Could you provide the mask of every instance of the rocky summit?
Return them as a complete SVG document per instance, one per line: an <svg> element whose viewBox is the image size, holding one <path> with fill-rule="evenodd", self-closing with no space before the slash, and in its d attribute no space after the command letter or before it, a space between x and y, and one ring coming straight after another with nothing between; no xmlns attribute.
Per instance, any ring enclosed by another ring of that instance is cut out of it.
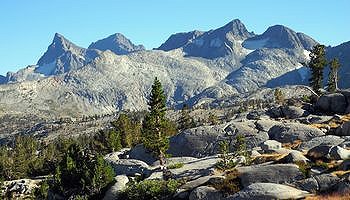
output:
<svg viewBox="0 0 350 200"><path fill-rule="evenodd" d="M87 49L76 45L57 32L47 50L35 65L31 65L16 72L9 72L6 77L0 78L0 102L1 114L26 113L34 113L38 115L63 116L80 116L101 113L111 113L121 110L142 110L146 105L147 93L151 84L151 80L156 76L160 78L165 87L168 105L178 107L185 103L192 106L220 101L226 98L236 98L248 95L264 87L273 87L294 84L306 84L310 73L302 64L308 62L310 48L318 43L310 37L302 33L298 33L282 25L270 26L261 36L247 30L244 24L240 20L236 19L221 27L208 31L195 31L171 35L168 40L159 47L153 50L145 50L142 45L135 45L128 39L120 33L114 34L91 44ZM340 63L347 63L344 56L349 49L345 43L337 47L329 47L326 54L330 56L339 55ZM341 79L340 87L347 87L346 79ZM347 68L343 67L340 72L340 76L346 73ZM39 90L46 92L38 95ZM20 106L13 103L22 102Z"/></svg>

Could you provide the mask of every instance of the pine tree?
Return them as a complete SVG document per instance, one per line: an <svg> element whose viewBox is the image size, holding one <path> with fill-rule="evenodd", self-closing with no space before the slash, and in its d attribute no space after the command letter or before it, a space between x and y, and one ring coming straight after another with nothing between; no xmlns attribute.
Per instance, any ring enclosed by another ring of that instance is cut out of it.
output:
<svg viewBox="0 0 350 200"><path fill-rule="evenodd" d="M276 103L279 103L277 104L282 105L284 103L285 99L283 92L278 88L276 88L274 92L274 96Z"/></svg>
<svg viewBox="0 0 350 200"><path fill-rule="evenodd" d="M166 129L167 120L165 116L166 112L166 100L162 86L160 82L156 77L152 86L151 94L149 104L148 102L149 107L149 111L145 117L143 124L142 133L142 140L145 147L159 158L161 167L165 165L165 159L166 151L169 147L169 140L167 136Z"/></svg>
<svg viewBox="0 0 350 200"><path fill-rule="evenodd" d="M335 92L338 90L338 82L339 78L338 75L338 70L340 66L339 62L337 58L334 58L330 63L330 70L328 80L327 88L328 92L334 93Z"/></svg>
<svg viewBox="0 0 350 200"><path fill-rule="evenodd" d="M183 130L195 127L195 123L193 118L190 116L189 112L189 108L187 104L184 104L180 114L181 114L178 124L179 124L178 126L179 130Z"/></svg>
<svg viewBox="0 0 350 200"><path fill-rule="evenodd" d="M123 113L121 113L116 121L111 124L116 128L117 133L118 131L121 137L121 143L123 147L131 147L132 143L132 137L131 139L132 132L132 123L130 119L127 114Z"/></svg>
<svg viewBox="0 0 350 200"><path fill-rule="evenodd" d="M310 85L315 92L319 94L322 87L323 77L323 70L325 66L327 63L327 61L325 57L325 46L323 45L317 45L315 46L314 46L310 54L310 61L308 67L310 68L311 72Z"/></svg>

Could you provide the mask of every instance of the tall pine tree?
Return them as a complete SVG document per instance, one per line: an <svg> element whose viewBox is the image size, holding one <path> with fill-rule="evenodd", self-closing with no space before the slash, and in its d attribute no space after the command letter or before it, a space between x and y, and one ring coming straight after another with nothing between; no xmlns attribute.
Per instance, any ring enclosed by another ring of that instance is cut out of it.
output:
<svg viewBox="0 0 350 200"><path fill-rule="evenodd" d="M142 133L142 141L146 149L150 151L159 158L161 167L165 165L165 158L166 152L169 147L169 140L166 133L167 127L167 120L165 116L166 112L166 98L162 86L160 82L156 77L152 86L151 94L149 104L148 102L149 107L149 111L145 117L143 124Z"/></svg>
<svg viewBox="0 0 350 200"><path fill-rule="evenodd" d="M332 93L336 92L338 89L338 82L339 78L338 75L338 70L340 66L339 62L337 58L334 58L330 63L330 70L328 79L327 90Z"/></svg>
<svg viewBox="0 0 350 200"><path fill-rule="evenodd" d="M318 94L319 94L323 84L323 70L327 63L327 61L325 57L325 46L323 45L317 44L319 45L314 46L310 54L310 61L308 67L310 68L311 72L310 85L314 91Z"/></svg>

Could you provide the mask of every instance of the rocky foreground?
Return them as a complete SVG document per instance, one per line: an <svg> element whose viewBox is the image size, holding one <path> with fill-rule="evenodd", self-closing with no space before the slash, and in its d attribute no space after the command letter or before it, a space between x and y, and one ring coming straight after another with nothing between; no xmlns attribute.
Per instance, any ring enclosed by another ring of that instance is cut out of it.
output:
<svg viewBox="0 0 350 200"><path fill-rule="evenodd" d="M323 199L327 195L331 195L336 199L347 199L350 189L350 114L350 91L344 91L340 93L324 95L314 104L303 103L292 105L283 105L237 114L225 122L214 125L205 125L185 130L170 138L170 147L168 152L171 156L166 163L172 179L179 180L181 184L172 198L177 199L229 199ZM105 159L113 166L116 174L115 183L106 193L104 199L118 199L130 182L136 178L141 178L146 180L163 179L163 173L158 161L144 149L141 144L131 149L126 149L106 155ZM244 136L246 149L249 156L240 156L230 157L236 165L230 168L219 169L217 164L223 159L220 149L220 142L225 141L229 144L230 155L235 155L236 141L238 135ZM5 182L7 189L17 190L24 193L31 188L24 184L29 180Z"/></svg>
<svg viewBox="0 0 350 200"><path fill-rule="evenodd" d="M281 106L255 111L234 116L229 122L216 125L198 127L186 130L171 138L170 148L168 152L172 157L167 159L167 166L173 166L181 162L180 167L169 169L172 178L185 180L173 197L177 199L294 199L312 198L322 199L321 195L331 194L344 195L348 193L350 188L350 115L345 115L348 111L350 98L348 91L343 93L327 95L320 98L315 106ZM133 177L141 176L147 179L162 179L162 173L158 161L145 151L143 147L139 145L132 149L126 149L108 155L104 158L111 163L117 175L115 184L106 194L105 199L115 199ZM243 155L233 158L237 164L235 168L223 170L216 169L216 165L222 158L219 154L219 141L228 141L231 151L234 152L234 142L237 135L243 135L250 155L249 163ZM230 194L219 185L236 184L240 191ZM331 115L326 115L321 113L334 113Z"/></svg>

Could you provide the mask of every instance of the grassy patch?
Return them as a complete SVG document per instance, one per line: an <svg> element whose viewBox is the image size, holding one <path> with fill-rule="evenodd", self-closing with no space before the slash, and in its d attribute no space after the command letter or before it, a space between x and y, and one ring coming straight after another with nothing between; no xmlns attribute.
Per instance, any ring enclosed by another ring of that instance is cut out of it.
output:
<svg viewBox="0 0 350 200"><path fill-rule="evenodd" d="M176 163L168 165L168 169L178 169L183 167L184 165L184 163L180 162L178 163Z"/></svg>
<svg viewBox="0 0 350 200"><path fill-rule="evenodd" d="M225 178L222 183L213 184L212 186L218 190L226 194L233 194L239 191L243 188L238 177L239 174L237 170L231 170L226 173Z"/></svg>

